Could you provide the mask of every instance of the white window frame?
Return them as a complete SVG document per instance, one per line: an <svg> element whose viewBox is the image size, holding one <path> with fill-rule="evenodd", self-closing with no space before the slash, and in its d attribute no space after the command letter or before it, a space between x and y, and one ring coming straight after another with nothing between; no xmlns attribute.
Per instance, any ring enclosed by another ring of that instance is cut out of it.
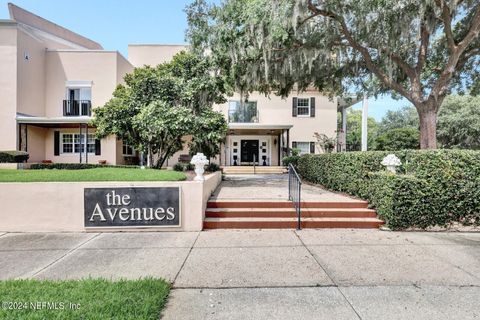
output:
<svg viewBox="0 0 480 320"><path fill-rule="evenodd" d="M311 99L309 98L297 97L297 107L296 105L297 111L297 117L310 117L311 115ZM299 114L299 108L308 108L308 114ZM305 100L308 102L308 106L299 106L300 99L301 100Z"/></svg>
<svg viewBox="0 0 480 320"><path fill-rule="evenodd" d="M75 135L80 136L80 134L78 133L64 132L65 133L62 132L60 136L60 154L65 155L79 155L80 153L81 152L75 152L75 145L78 143L75 143ZM93 151L88 152L88 154L94 155L95 153L95 135L92 133L88 133L87 140L87 149L88 151L88 146L94 145ZM72 146L72 152L64 152L64 136L66 135L70 135L72 136L71 143L67 143ZM89 144L88 141L89 137L90 139L91 137L90 142ZM84 132L81 136L85 136ZM84 145L84 141L80 144ZM82 152L83 155L85 153L83 152Z"/></svg>
<svg viewBox="0 0 480 320"><path fill-rule="evenodd" d="M66 100L70 99L69 91L72 90L79 90L79 95L78 100L85 100L92 101L92 81L66 81L65 88L65 98ZM84 98L88 97L88 99Z"/></svg>
<svg viewBox="0 0 480 320"><path fill-rule="evenodd" d="M134 157L136 156L136 152L133 147L132 147L126 143L124 142L122 142L122 155L125 157ZM131 154L125 153L124 150L127 149L127 151L129 147L132 152Z"/></svg>
<svg viewBox="0 0 480 320"><path fill-rule="evenodd" d="M300 151L300 155L309 154L311 154L310 150L310 146L311 142L303 141L296 141L296 149L299 149ZM302 152L302 150L299 146L299 144L306 144L307 146L308 151L305 153L306 152Z"/></svg>

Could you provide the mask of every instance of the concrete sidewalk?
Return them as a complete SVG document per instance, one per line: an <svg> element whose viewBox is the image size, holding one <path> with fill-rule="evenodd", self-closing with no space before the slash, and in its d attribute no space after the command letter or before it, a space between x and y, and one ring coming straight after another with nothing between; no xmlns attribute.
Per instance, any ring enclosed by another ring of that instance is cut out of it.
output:
<svg viewBox="0 0 480 320"><path fill-rule="evenodd" d="M406 233L354 230L219 230L197 233L146 233L10 234L0 235L0 278L29 278L72 279L84 277L135 278L148 276L161 277L173 282L174 288L163 315L165 319L450 319L480 319L480 233Z"/></svg>

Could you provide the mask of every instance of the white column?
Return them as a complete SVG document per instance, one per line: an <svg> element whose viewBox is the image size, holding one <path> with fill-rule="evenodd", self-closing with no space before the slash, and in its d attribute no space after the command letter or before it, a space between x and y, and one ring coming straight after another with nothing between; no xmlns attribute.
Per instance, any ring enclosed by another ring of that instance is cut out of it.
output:
<svg viewBox="0 0 480 320"><path fill-rule="evenodd" d="M362 112L362 120L361 141L361 150L363 151L367 151L368 131L368 99L367 95L364 95L363 99Z"/></svg>

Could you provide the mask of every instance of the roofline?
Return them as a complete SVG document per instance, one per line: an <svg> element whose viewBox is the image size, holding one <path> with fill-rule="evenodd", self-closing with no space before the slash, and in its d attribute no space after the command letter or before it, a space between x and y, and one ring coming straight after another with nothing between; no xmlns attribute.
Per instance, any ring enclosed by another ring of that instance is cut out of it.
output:
<svg viewBox="0 0 480 320"><path fill-rule="evenodd" d="M92 53L115 53L122 54L117 50L101 50L97 49L93 50L85 49L46 49L47 52L78 52L85 53L83 52Z"/></svg>
<svg viewBox="0 0 480 320"><path fill-rule="evenodd" d="M68 29L35 14L24 9L12 3L8 3L9 15L10 13L10 19L23 24L50 34L70 42L74 43L78 46L95 49L103 49L103 47L98 43L90 39Z"/></svg>
<svg viewBox="0 0 480 320"><path fill-rule="evenodd" d="M126 61L131 64L130 62L120 51L116 50L98 50L78 49L46 49L47 52L56 52L75 53L104 53L115 54L121 57Z"/></svg>
<svg viewBox="0 0 480 320"><path fill-rule="evenodd" d="M131 46L182 46L186 47L191 46L187 43L183 44L170 44L152 43L147 43L141 44L141 43L139 44L128 44L129 48Z"/></svg>
<svg viewBox="0 0 480 320"><path fill-rule="evenodd" d="M17 115L16 118L17 123L28 124L48 124L71 123L88 123L94 118L92 117L86 117L82 116L76 117L55 117L53 118L45 117L27 116Z"/></svg>
<svg viewBox="0 0 480 320"><path fill-rule="evenodd" d="M13 20L9 19L0 19L0 25L7 25L16 26L17 24L17 22Z"/></svg>
<svg viewBox="0 0 480 320"><path fill-rule="evenodd" d="M356 94L347 94L349 95L342 96L338 96L337 99L337 110L339 110L339 111L343 108L349 108L355 104L361 101L363 99L359 99Z"/></svg>
<svg viewBox="0 0 480 320"><path fill-rule="evenodd" d="M229 129L265 129L269 130L276 129L289 129L293 127L293 125L280 125L270 124L250 123L229 123L228 126Z"/></svg>

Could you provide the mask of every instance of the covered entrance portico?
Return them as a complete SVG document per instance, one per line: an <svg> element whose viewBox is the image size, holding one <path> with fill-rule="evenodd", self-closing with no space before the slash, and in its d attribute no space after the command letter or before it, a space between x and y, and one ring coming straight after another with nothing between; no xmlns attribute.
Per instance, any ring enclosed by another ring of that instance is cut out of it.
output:
<svg viewBox="0 0 480 320"><path fill-rule="evenodd" d="M229 166L281 166L282 158L288 154L289 139L290 139L289 131L292 125L269 125L254 123L235 123L229 125L229 129L226 141L223 149L222 159L223 157L222 165Z"/></svg>

